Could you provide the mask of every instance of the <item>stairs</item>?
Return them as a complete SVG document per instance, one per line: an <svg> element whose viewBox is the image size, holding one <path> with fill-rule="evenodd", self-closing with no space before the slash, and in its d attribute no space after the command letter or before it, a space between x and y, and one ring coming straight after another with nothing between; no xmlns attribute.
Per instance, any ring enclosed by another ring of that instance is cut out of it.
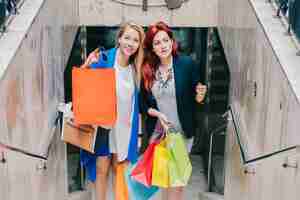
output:
<svg viewBox="0 0 300 200"><path fill-rule="evenodd" d="M201 192L199 195L199 200L224 200L224 196L222 195L216 194L218 193L206 192Z"/></svg>

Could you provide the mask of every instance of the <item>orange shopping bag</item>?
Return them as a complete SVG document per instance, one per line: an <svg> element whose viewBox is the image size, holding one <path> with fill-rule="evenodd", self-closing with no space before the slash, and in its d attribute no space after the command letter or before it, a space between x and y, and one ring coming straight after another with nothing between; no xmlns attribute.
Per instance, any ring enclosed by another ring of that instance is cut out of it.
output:
<svg viewBox="0 0 300 200"><path fill-rule="evenodd" d="M129 200L129 196L127 183L125 177L125 173L127 169L128 165L127 163L118 163L116 166L115 183L114 188L115 186L115 199L118 200Z"/></svg>
<svg viewBox="0 0 300 200"><path fill-rule="evenodd" d="M75 123L82 124L102 125L107 126L113 126L116 120L117 113L116 106L116 83L115 72L113 68L90 69L84 68L78 68L74 67L72 70L72 97L73 105L74 119Z"/></svg>

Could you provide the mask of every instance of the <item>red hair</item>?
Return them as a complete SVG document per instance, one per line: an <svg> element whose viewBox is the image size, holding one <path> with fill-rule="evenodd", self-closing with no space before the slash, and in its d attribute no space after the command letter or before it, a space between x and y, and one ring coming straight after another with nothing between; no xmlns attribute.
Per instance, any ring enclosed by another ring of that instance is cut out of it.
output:
<svg viewBox="0 0 300 200"><path fill-rule="evenodd" d="M178 47L177 42L176 42L172 31L167 24L161 21L154 24L155 25L150 25L146 33L144 42L145 52L145 59L144 63L142 67L142 76L145 88L149 91L152 88L155 77L155 74L157 70L160 63L160 59L159 58L153 51L153 40L155 36L159 31L163 31L167 33L169 37L173 40L172 52L172 56L175 57L178 55Z"/></svg>

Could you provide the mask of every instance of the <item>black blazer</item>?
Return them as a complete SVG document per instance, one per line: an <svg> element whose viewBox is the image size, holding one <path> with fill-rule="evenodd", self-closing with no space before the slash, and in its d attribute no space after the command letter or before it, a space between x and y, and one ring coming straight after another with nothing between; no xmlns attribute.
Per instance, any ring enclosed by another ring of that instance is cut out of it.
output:
<svg viewBox="0 0 300 200"><path fill-rule="evenodd" d="M173 58L173 65L175 82L175 86L177 105L178 114L180 122L186 137L189 138L195 135L195 114L196 108L195 93L195 88L198 82L201 82L200 77L200 67L195 64L190 57L186 56L178 56ZM158 110L157 104L156 100L151 91L146 90L142 79L141 83L140 100L140 108L142 113L146 115L145 128L148 135L151 135L153 132L158 118L149 116L147 112L149 108L154 108Z"/></svg>

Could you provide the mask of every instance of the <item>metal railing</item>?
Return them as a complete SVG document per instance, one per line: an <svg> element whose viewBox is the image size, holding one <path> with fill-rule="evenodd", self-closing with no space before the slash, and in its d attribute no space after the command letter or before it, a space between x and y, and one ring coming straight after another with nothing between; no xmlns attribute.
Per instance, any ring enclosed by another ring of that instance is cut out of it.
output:
<svg viewBox="0 0 300 200"><path fill-rule="evenodd" d="M300 47L300 0L269 0L270 3L275 3L275 4L277 8L275 16L279 18L282 18L287 24L288 25L287 30L287 34L290 35L294 35L296 39L299 46ZM299 50L296 54L300 56L300 48Z"/></svg>
<svg viewBox="0 0 300 200"><path fill-rule="evenodd" d="M208 191L212 192L213 183L212 183L214 178L213 175L212 169L214 164L213 159L213 153L215 146L215 137L222 135L225 135L227 127L228 120L227 119L227 111L226 113L222 115L222 118L218 121L220 121L220 125L219 123L218 126L211 131L210 130L209 139L209 149L208 162L207 171L207 175ZM224 142L225 144L225 139Z"/></svg>
<svg viewBox="0 0 300 200"><path fill-rule="evenodd" d="M241 140L241 136L239 128L237 121L237 119L235 116L233 109L230 106L228 113L229 111L229 120L232 121L233 126L236 137L241 154L242 162L243 160L243 165L246 165L251 164L264 159L271 157L284 152L297 149L299 148L297 145L288 147L277 151L259 156L255 157L256 158L247 159L248 157L246 154L245 147L242 145Z"/></svg>
<svg viewBox="0 0 300 200"><path fill-rule="evenodd" d="M210 132L209 147L208 165L207 174L208 187L208 191L212 192L214 184L214 176L212 168L215 163L213 161L213 148L215 148L214 141L214 137L222 135L227 134L227 124L230 120L233 126L234 132L234 134L236 139L239 147L242 164L244 167L244 173L247 174L255 174L255 170L251 168L251 165L254 164L259 161L266 159L284 152L287 152L293 150L299 152L300 152L300 147L296 145L295 146L291 146L283 149L249 159L249 155L248 157L247 152L245 149L246 148L242 142L242 136L240 132L240 128L238 125L237 118L232 108L230 106L228 110L224 115L223 113L223 122ZM290 167L297 168L293 164L285 163L282 165L285 169L286 167Z"/></svg>
<svg viewBox="0 0 300 200"><path fill-rule="evenodd" d="M0 32L5 32L6 28L6 22L10 15L16 15L18 13L18 9L17 6L20 1L21 0L0 0Z"/></svg>

